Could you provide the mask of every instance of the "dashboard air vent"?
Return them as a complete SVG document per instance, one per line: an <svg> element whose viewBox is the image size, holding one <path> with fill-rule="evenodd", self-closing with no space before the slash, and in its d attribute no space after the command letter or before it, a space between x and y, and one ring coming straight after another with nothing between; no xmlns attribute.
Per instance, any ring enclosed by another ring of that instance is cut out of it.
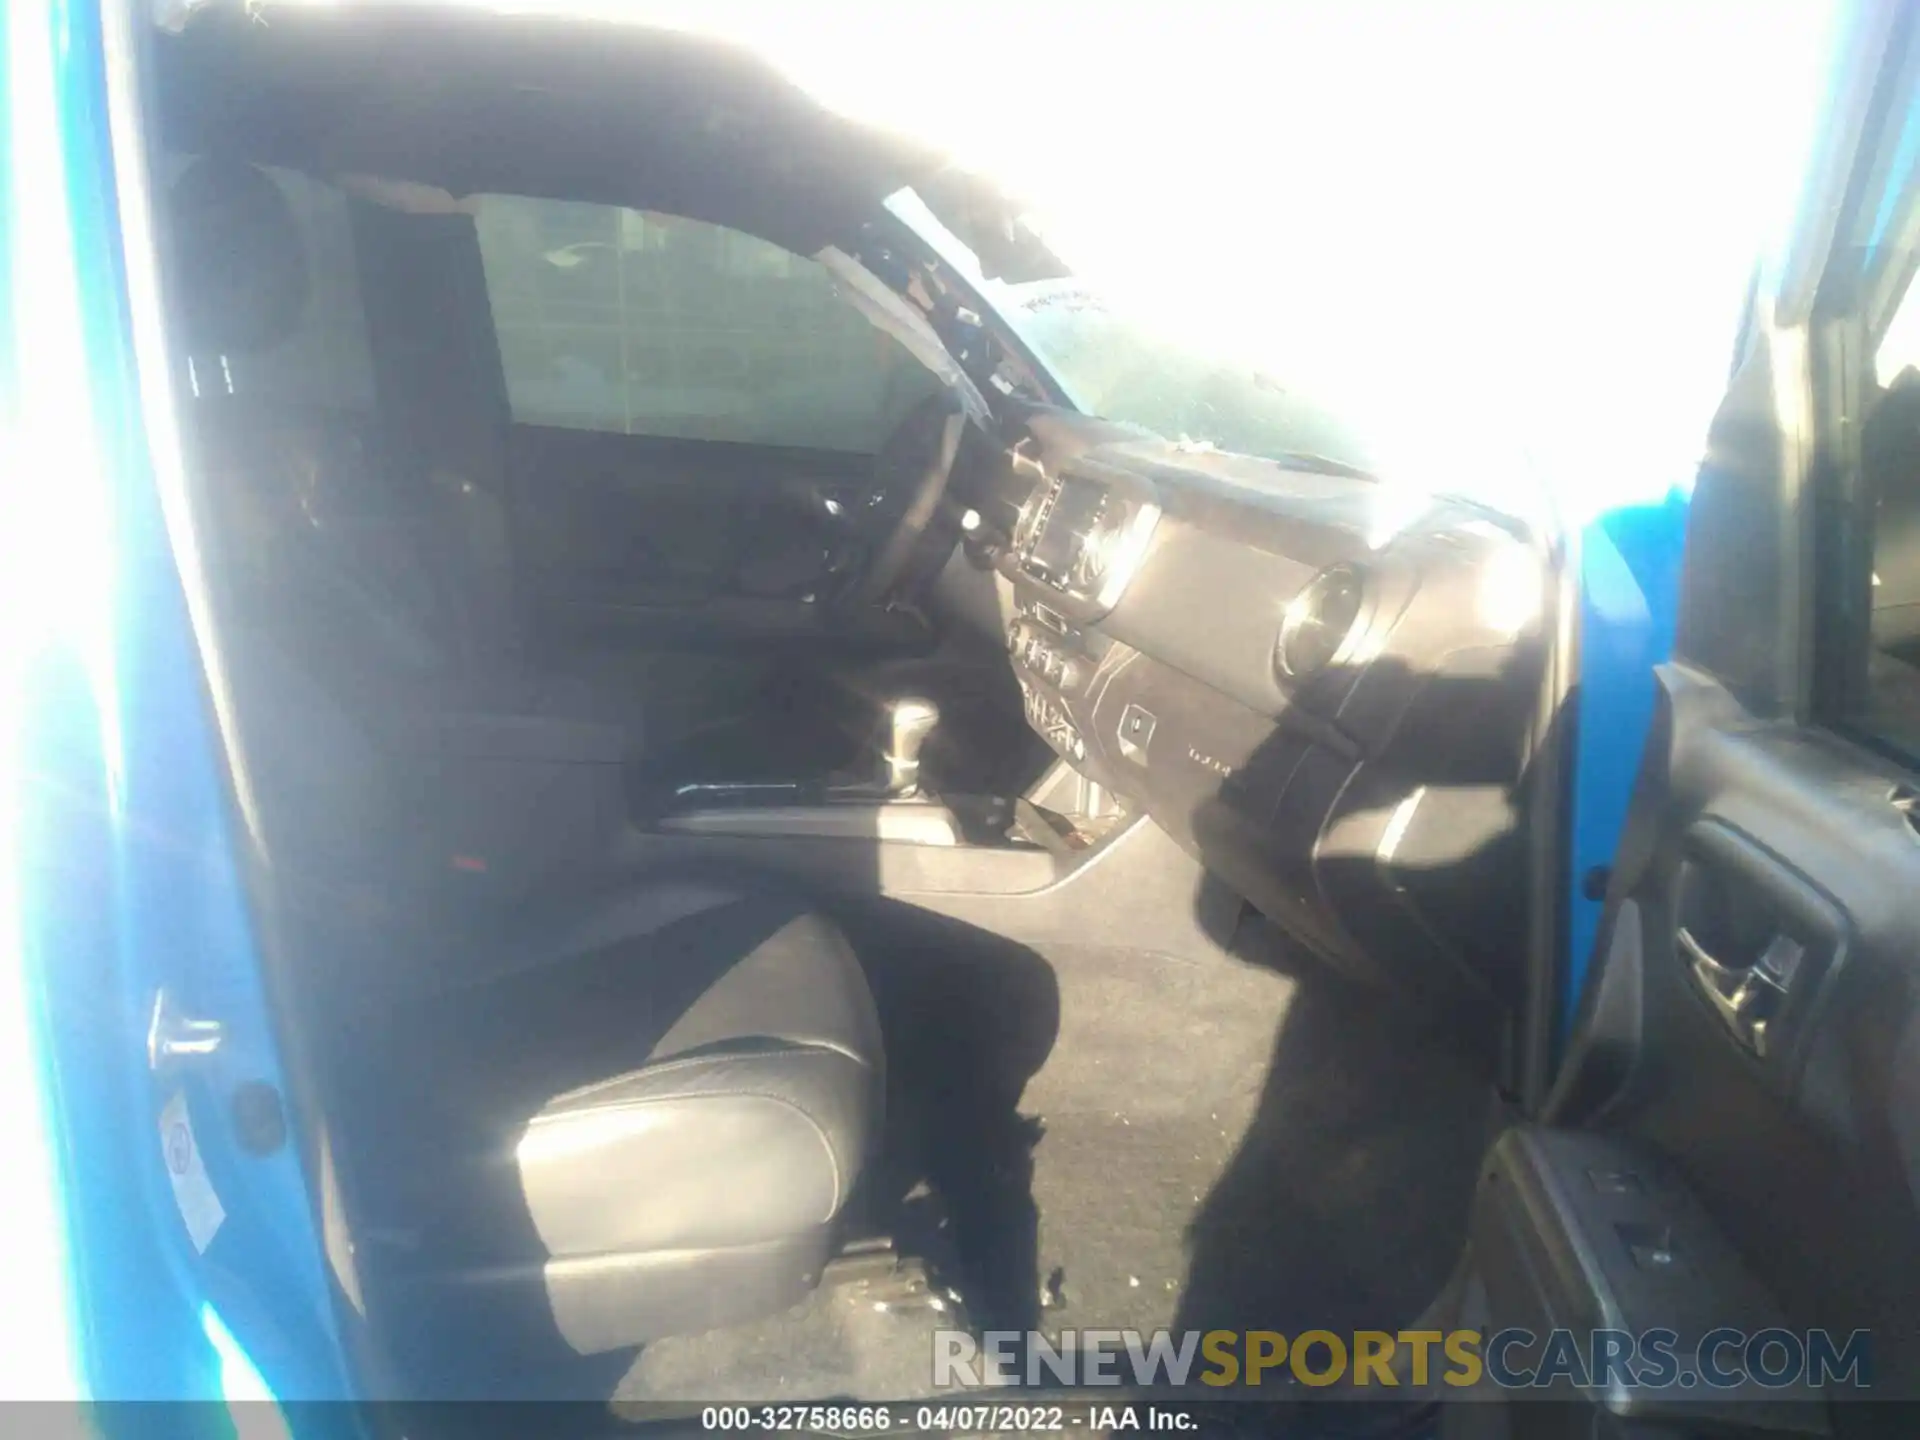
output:
<svg viewBox="0 0 1920 1440"><path fill-rule="evenodd" d="M1365 602L1365 587L1362 575L1350 566L1335 565L1315 576L1287 607L1273 654L1276 668L1284 678L1303 681L1327 667L1338 657L1356 630Z"/></svg>

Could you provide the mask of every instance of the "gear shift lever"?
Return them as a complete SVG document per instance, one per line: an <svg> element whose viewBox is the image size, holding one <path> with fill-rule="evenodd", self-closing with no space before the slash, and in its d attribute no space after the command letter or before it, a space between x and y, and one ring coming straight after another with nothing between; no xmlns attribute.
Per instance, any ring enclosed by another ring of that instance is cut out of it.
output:
<svg viewBox="0 0 1920 1440"><path fill-rule="evenodd" d="M939 722L939 709L932 700L921 696L904 696L891 701L886 707L882 759L884 770L883 782L887 795L909 798L919 793L920 753L925 742Z"/></svg>

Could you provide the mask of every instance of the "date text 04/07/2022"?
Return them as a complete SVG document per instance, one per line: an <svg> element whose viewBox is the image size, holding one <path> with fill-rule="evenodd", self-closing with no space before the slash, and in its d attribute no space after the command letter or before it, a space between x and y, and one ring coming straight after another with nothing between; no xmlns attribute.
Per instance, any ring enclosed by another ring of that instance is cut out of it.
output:
<svg viewBox="0 0 1920 1440"><path fill-rule="evenodd" d="M1074 1431L1107 1434L1129 1431L1190 1432L1198 1428L1197 1416L1178 1406L1115 1404L1065 1405L1062 1404L978 1404L706 1406L701 1412L701 1426L706 1431L828 1433L843 1435L903 1433L1055 1432Z"/></svg>

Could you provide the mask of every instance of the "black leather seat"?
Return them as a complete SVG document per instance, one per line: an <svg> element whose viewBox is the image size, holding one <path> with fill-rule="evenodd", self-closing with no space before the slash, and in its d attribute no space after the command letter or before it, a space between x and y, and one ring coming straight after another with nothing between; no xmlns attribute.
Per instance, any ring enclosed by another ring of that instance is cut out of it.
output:
<svg viewBox="0 0 1920 1440"><path fill-rule="evenodd" d="M884 1070L877 1016L860 967L836 927L794 898L752 894L729 882L663 878L498 950L492 978L372 1011L344 1024L334 1046L345 1110L339 1129L372 1207L370 1260L402 1300L441 1320L480 1314L510 1325L550 1321L570 1346L584 1354L711 1327L789 1305L815 1282L880 1122Z"/></svg>

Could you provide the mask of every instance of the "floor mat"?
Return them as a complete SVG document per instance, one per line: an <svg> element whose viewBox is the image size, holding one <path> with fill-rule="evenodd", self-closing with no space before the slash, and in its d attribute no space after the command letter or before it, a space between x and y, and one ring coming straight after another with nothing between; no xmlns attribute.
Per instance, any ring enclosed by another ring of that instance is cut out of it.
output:
<svg viewBox="0 0 1920 1440"><path fill-rule="evenodd" d="M1459 1255L1474 1180L1493 1111L1493 1096L1439 1040L1390 1015L1387 1006L1309 965L1287 971L1225 960L1197 963L1135 952L1049 951L1062 987L1062 1035L1023 1100L1044 1127L1033 1158L1042 1273L1059 1273L1066 1304L1043 1324L1145 1328L1391 1329L1412 1319L1440 1292Z"/></svg>
<svg viewBox="0 0 1920 1440"><path fill-rule="evenodd" d="M982 1040L981 992L1012 964L1004 943L976 935L967 944L1003 953L986 965L956 948L945 957L979 984L942 977L918 1017L908 1016L889 1043L909 1077L928 1150L926 1167L951 1207L974 1320L987 1328L1392 1328L1417 1316L1442 1289L1458 1257L1478 1163L1496 1113L1494 1094L1439 1037L1372 994L1271 942L1255 945L1262 957L1192 960L1138 951L1049 945L1028 951L1022 1021L999 1038L1001 1058L957 1058L938 1027L971 1023Z"/></svg>
<svg viewBox="0 0 1920 1440"><path fill-rule="evenodd" d="M929 1363L937 1328L952 1321L921 1304L905 1305L875 1299L861 1287L825 1284L797 1306L781 1314L707 1334L663 1339L642 1350L624 1377L615 1400L615 1414L645 1419L648 1404L671 1400L708 1404L821 1399L904 1400L932 1394Z"/></svg>

